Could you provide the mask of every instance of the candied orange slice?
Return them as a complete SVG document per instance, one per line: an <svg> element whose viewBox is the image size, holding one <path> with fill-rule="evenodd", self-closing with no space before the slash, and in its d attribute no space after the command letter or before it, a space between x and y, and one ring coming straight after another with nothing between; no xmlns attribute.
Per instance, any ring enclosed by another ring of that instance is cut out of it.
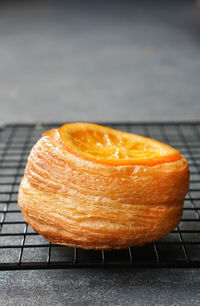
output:
<svg viewBox="0 0 200 306"><path fill-rule="evenodd" d="M180 160L181 158L179 151L165 144L150 138L145 137L112 129L104 126L88 123L74 123L70 124L65 124L59 128L59 132L60 138L66 149L71 153L86 160L93 161L99 163L115 166L126 165L147 165L151 166L174 161Z"/></svg>

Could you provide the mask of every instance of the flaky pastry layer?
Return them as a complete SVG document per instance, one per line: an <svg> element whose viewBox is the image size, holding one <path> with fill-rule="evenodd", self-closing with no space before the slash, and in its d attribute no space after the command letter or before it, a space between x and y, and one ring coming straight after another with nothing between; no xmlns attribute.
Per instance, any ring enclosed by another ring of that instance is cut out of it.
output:
<svg viewBox="0 0 200 306"><path fill-rule="evenodd" d="M167 234L179 223L182 213L184 198L189 186L189 173L187 161L184 157L177 161L151 166L138 166L134 165L116 166L105 165L85 160L67 151L60 139L58 130L54 129L49 131L38 141L31 151L19 191L18 200L21 210L27 223L37 232L53 243L81 248L107 250L125 248L132 245L141 245L154 241Z"/></svg>

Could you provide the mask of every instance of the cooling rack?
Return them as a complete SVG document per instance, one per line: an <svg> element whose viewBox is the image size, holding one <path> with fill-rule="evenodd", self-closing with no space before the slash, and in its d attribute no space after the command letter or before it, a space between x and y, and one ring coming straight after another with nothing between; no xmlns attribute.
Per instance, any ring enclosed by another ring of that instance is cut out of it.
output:
<svg viewBox="0 0 200 306"><path fill-rule="evenodd" d="M50 243L31 229L24 220L17 203L17 196L19 186L30 149L46 129L56 128L62 124L19 124L7 125L0 128L0 270L41 269L71 268L108 267L142 267L149 268L172 267L200 267L200 122L186 123L182 122L178 123L120 123L102 123L117 129L151 137L172 145L180 151L188 159L190 168L191 178L190 189L185 199L182 219L179 225L167 236L153 243L140 247L129 247L128 249L117 251L91 251L54 245Z"/></svg>

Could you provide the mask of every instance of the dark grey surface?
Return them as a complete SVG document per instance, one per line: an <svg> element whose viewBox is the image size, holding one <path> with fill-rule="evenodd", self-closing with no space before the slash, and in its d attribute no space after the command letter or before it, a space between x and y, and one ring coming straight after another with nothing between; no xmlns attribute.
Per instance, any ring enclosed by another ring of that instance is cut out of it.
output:
<svg viewBox="0 0 200 306"><path fill-rule="evenodd" d="M65 271L55 270L57 271L34 271L26 272L22 271L18 272L1 272L0 276L1 300L1 305L97 305L111 305L115 306L120 305L155 305L159 306L164 305L199 305L200 297L200 292L199 288L200 280L200 275L199 271L191 270L132 270L131 272L127 270L89 270L73 271L69 270Z"/></svg>
<svg viewBox="0 0 200 306"><path fill-rule="evenodd" d="M91 120L106 120L110 121L121 120L199 120L200 110L200 12L194 2L189 1L140 1L86 2L70 4L58 1L41 1L34 3L1 1L0 9L0 122ZM68 271L38 271L0 272L0 305L7 305L199 305L200 274L198 270L174 270L158 270L102 271L98 270L88 271L84 270Z"/></svg>

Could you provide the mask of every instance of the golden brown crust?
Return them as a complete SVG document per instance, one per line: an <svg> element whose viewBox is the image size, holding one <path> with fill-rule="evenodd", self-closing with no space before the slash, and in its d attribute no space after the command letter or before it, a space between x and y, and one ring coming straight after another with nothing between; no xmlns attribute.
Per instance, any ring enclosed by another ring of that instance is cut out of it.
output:
<svg viewBox="0 0 200 306"><path fill-rule="evenodd" d="M25 219L33 229L52 242L69 246L103 250L124 248L131 245L141 245L155 240L169 233L178 223L181 217L184 197L188 189L189 181L189 173L187 161L184 157L177 161L151 166L144 166L128 165L115 167L81 159L67 151L60 140L58 130L51 130L42 137L33 148L30 154L23 178L20 187L18 201Z"/></svg>

